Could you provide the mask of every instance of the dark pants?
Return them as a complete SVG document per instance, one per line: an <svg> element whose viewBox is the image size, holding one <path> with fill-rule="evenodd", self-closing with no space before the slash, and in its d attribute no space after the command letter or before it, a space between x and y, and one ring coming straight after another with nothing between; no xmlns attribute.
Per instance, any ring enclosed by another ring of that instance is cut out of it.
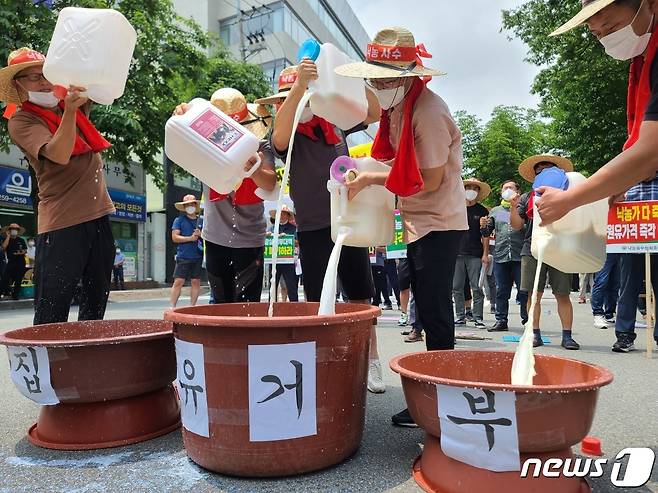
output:
<svg viewBox="0 0 658 493"><path fill-rule="evenodd" d="M125 290L124 279L124 271L123 266L113 267L113 276L114 286L115 290Z"/></svg>
<svg viewBox="0 0 658 493"><path fill-rule="evenodd" d="M400 288L396 261L393 259L385 259L385 272L387 277L388 283L387 293L390 298L391 290L396 299L399 308L401 303L400 296Z"/></svg>
<svg viewBox="0 0 658 493"><path fill-rule="evenodd" d="M386 305L391 305L391 301L388 292L386 272L384 266L372 265L372 272L375 288L375 292L372 303L373 305L378 306L383 302Z"/></svg>
<svg viewBox="0 0 658 493"><path fill-rule="evenodd" d="M508 323L509 305L513 282L519 288L521 281L521 261L516 262L515 261L502 263L494 263L494 275L497 286L495 302L496 308L496 321ZM520 301L520 308L522 323L525 324L528 319L527 306L528 293L520 290L517 297Z"/></svg>
<svg viewBox="0 0 658 493"><path fill-rule="evenodd" d="M591 295L591 303L594 316L602 315L608 318L613 318L616 312L618 298L620 285L620 260L622 254L616 253L608 253L604 267L595 275Z"/></svg>
<svg viewBox="0 0 658 493"><path fill-rule="evenodd" d="M616 327L615 328L617 337L624 334L632 340L636 339L635 328L635 324L638 305L638 298L641 292L645 275L645 256L640 254L621 254L620 263L621 289L617 309ZM651 280L654 286L658 286L658 255L652 255L651 264ZM654 329L654 339L658 341L658 323ZM657 290L654 287L654 296ZM658 303L656 309L658 314Z"/></svg>
<svg viewBox="0 0 658 493"><path fill-rule="evenodd" d="M277 266L277 271L276 280L277 290L281 278L283 277L288 294L288 299L292 302L298 302L298 291L299 277L296 273L295 266L294 264L282 264Z"/></svg>
<svg viewBox="0 0 658 493"><path fill-rule="evenodd" d="M18 300L22 282L26 269L24 261L11 261L7 263L2 281L2 287L1 291L6 294L10 294L14 300Z"/></svg>
<svg viewBox="0 0 658 493"><path fill-rule="evenodd" d="M411 270L411 282L416 304L419 321L426 333L426 346L428 350L444 350L453 349L455 338L452 297L453 280L459 244L464 233L460 231L434 231L408 245L408 257Z"/></svg>
<svg viewBox="0 0 658 493"><path fill-rule="evenodd" d="M78 320L99 320L103 319L109 294L115 251L114 241L108 215L101 218L58 230L38 235L36 240L35 295L34 325L67 321L74 292L79 282L82 281Z"/></svg>
<svg viewBox="0 0 658 493"><path fill-rule="evenodd" d="M215 303L254 302L260 302L262 289L264 270L264 247L248 248L238 248L226 247L206 241L206 269Z"/></svg>

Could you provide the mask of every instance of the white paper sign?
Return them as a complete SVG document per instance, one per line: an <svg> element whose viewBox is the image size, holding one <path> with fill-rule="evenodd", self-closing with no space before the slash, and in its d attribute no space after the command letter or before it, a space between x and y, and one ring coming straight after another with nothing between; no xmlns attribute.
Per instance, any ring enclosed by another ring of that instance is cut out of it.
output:
<svg viewBox="0 0 658 493"><path fill-rule="evenodd" d="M437 385L438 404L441 432L441 448L446 455L461 462L483 469L499 472L520 470L520 462L515 404L515 394L511 392L474 389Z"/></svg>
<svg viewBox="0 0 658 493"><path fill-rule="evenodd" d="M177 363L177 378L176 383L180 399L182 424L187 430L200 436L209 437L209 428L207 394L205 375L205 366L203 348L203 344L192 343L175 339L175 343Z"/></svg>
<svg viewBox="0 0 658 493"><path fill-rule="evenodd" d="M35 402L44 405L54 405L60 402L51 384L49 359L48 357L47 348L40 346L8 346L8 352L10 368L10 375L13 382L17 389L25 396Z"/></svg>
<svg viewBox="0 0 658 493"><path fill-rule="evenodd" d="M249 400L249 419L250 441L254 442L283 440L315 435L317 434L316 408L316 342L273 345L252 345L248 346Z"/></svg>

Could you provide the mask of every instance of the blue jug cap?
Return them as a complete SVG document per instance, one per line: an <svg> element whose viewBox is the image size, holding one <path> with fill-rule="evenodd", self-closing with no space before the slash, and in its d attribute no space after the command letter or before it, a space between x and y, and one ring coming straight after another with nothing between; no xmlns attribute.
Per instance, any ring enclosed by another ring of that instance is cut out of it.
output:
<svg viewBox="0 0 658 493"><path fill-rule="evenodd" d="M317 60L320 53L321 46L319 42L314 39L308 39L301 44L297 55L298 63L304 58L309 58L314 61Z"/></svg>
<svg viewBox="0 0 658 493"><path fill-rule="evenodd" d="M553 167L544 170L536 177L533 186L533 190L536 190L541 187L545 186L563 190L567 190L569 186L569 180L565 171L557 167Z"/></svg>

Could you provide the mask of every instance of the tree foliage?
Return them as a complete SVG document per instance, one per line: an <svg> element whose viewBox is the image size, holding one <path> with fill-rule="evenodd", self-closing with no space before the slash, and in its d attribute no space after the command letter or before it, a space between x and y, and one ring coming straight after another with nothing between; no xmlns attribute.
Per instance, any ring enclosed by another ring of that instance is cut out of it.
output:
<svg viewBox="0 0 658 493"><path fill-rule="evenodd" d="M587 174L592 173L620 152L626 137L626 121L625 116L628 63L616 61L606 55L599 42L584 28L579 28L559 37L548 37L553 30L576 13L581 7L580 0L530 0L516 9L503 12L503 26L526 43L529 49L527 61L543 68L534 82L533 91L541 96L540 112L551 120L552 147L563 150L573 161L578 170Z"/></svg>

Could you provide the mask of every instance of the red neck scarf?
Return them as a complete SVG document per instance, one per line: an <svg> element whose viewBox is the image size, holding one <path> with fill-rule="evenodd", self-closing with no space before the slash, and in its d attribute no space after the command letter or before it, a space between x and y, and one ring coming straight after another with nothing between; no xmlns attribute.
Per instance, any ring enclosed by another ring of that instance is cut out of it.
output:
<svg viewBox="0 0 658 493"><path fill-rule="evenodd" d="M392 109L382 110L380 118L380 126L372 147L371 156L378 160L386 161L394 159L393 165L385 185L387 189L399 196L405 197L413 195L423 190L424 184L416 158L412 117L414 106L425 85L424 81L416 77L404 101L402 130L397 150L393 148L390 139L390 117Z"/></svg>
<svg viewBox="0 0 658 493"><path fill-rule="evenodd" d="M100 152L112 146L100 133L79 108L76 113L76 125L83 137L77 134L72 155L75 156L89 152ZM55 134L61 123L61 118L58 114L27 101L21 104L22 111L35 115L41 118L47 126L52 134ZM64 104L60 101L59 108L64 109Z"/></svg>
<svg viewBox="0 0 658 493"><path fill-rule="evenodd" d="M208 200L211 202L219 201L229 199L235 206L244 205L253 205L264 201L255 194L255 190L258 188L254 181L250 178L245 178L239 188L235 192L232 197L229 195L220 194L214 190L210 188Z"/></svg>
<svg viewBox="0 0 658 493"><path fill-rule="evenodd" d="M336 133L334 126L326 120L316 116L314 116L311 120L305 123L299 123L296 131L301 134L304 135L314 141L320 140L319 139L314 130L319 126L323 134L326 143L330 145L335 145L341 143L341 138Z"/></svg>
<svg viewBox="0 0 658 493"><path fill-rule="evenodd" d="M635 58L630 67L629 84L627 106L628 133L629 137L622 149L626 150L633 146L639 138L640 128L644 120L645 113L651 97L650 77L652 64L656 56L658 49L658 24L654 29L645 57L641 56Z"/></svg>

